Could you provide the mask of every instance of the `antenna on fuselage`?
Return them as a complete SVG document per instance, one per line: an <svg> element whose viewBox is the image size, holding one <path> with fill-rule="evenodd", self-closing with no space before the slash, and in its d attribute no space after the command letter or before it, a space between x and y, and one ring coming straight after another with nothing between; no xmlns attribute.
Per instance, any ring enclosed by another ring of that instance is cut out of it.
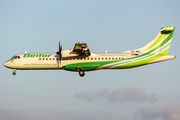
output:
<svg viewBox="0 0 180 120"><path fill-rule="evenodd" d="M107 50L104 52L107 53Z"/></svg>

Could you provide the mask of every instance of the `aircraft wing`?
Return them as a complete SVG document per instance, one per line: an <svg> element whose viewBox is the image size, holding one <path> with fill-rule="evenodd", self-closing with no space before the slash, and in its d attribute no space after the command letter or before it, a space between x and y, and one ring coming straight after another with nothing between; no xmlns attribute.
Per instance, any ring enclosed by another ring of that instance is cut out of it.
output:
<svg viewBox="0 0 180 120"><path fill-rule="evenodd" d="M87 56L91 55L90 51L86 43L82 42L77 42L77 44L76 42L73 50L72 50L71 54L78 54L80 57L80 55Z"/></svg>

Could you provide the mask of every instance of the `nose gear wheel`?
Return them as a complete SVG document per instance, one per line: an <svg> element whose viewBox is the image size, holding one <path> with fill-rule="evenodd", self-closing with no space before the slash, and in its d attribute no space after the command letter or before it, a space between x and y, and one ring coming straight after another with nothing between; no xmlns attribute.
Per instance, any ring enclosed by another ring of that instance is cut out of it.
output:
<svg viewBox="0 0 180 120"><path fill-rule="evenodd" d="M16 75L16 72L15 71L11 74Z"/></svg>

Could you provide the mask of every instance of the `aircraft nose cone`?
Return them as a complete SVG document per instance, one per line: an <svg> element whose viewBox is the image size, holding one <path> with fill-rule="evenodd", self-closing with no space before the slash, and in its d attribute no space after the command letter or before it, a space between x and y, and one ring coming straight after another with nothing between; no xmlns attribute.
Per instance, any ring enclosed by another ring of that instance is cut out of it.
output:
<svg viewBox="0 0 180 120"><path fill-rule="evenodd" d="M6 61L3 65L6 67L7 67L8 63Z"/></svg>

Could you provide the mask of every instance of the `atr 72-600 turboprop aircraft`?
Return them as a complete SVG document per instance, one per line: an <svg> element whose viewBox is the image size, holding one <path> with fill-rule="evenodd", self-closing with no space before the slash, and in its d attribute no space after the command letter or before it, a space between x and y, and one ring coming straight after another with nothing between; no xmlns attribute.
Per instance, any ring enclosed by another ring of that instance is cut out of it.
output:
<svg viewBox="0 0 180 120"><path fill-rule="evenodd" d="M163 61L173 59L176 57L173 55L167 55L171 42L174 33L175 27L171 27L170 26L166 27L162 27L155 39L143 47L138 49L123 52L119 53L91 53L87 46L87 44L82 42L77 42L74 47L73 49L63 50L59 42L59 51L55 53L29 53L17 54L15 55L9 60L4 63L4 66L13 70L13 75L15 75L17 70L39 70L60 69L72 71L77 71L81 77L85 75L84 71L89 71L103 69L121 69L132 68L149 64Z"/></svg>

